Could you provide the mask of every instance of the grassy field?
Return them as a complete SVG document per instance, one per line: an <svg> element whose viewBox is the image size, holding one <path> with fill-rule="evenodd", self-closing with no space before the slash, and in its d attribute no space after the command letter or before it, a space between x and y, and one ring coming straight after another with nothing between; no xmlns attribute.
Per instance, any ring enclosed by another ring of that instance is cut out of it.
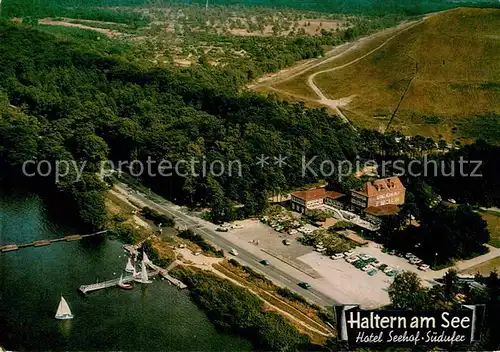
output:
<svg viewBox="0 0 500 352"><path fill-rule="evenodd" d="M404 23L399 26L385 29L355 43L350 44L344 49L338 52L340 56L336 54L331 58L327 58L327 62L309 69L301 74L273 85L277 89L283 92L288 92L298 97L303 97L306 99L316 99L317 97L314 92L307 83L307 80L310 75L328 69L344 65L370 52L382 44L388 39L398 33L409 25L409 23ZM283 97L287 99L284 93L282 93ZM315 81L319 81L319 76Z"/></svg>
<svg viewBox="0 0 500 352"><path fill-rule="evenodd" d="M422 23L402 33L380 49L355 63L342 69L318 74L314 81L328 98L335 99L357 95L345 109L345 113L356 125L385 130L392 114L409 82L413 78L410 87L390 128L400 130L407 134L420 134L433 137L443 136L447 139L462 139L466 141L481 137L493 142L500 142L500 59L500 9L457 9L431 16ZM293 93L316 98L305 84L311 72L275 87ZM338 66L345 62L332 61L315 69L321 71Z"/></svg>
<svg viewBox="0 0 500 352"><path fill-rule="evenodd" d="M491 238L489 244L495 247L500 248L500 213L492 211L485 211L487 212L482 212L481 215L483 218L488 224L488 228L490 232Z"/></svg>
<svg viewBox="0 0 500 352"><path fill-rule="evenodd" d="M474 275L479 272L480 274L484 276L488 276L490 272L495 271L493 270L500 271L500 257L497 257L484 263L477 265L463 271L463 273L467 274Z"/></svg>

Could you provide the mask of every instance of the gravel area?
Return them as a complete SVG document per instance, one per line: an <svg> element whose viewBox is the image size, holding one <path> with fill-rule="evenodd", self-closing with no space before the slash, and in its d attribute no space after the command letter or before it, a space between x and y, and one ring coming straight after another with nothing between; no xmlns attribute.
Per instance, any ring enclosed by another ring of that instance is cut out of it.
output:
<svg viewBox="0 0 500 352"><path fill-rule="evenodd" d="M366 273L356 268L351 264L342 259L333 260L316 252L312 252L299 258L298 259L310 265L324 277L315 281L312 285L334 299L344 304L359 304L363 308L373 309L391 303L386 290L394 279L379 271L374 276L370 276Z"/></svg>

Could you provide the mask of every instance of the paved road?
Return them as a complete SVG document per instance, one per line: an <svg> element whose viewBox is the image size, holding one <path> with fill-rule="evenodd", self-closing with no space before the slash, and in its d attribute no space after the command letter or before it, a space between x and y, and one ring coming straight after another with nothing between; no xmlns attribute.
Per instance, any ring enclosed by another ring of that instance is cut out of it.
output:
<svg viewBox="0 0 500 352"><path fill-rule="evenodd" d="M257 271L262 273L275 283L281 286L285 286L303 296L312 302L322 306L330 306L337 303L329 297L313 288L307 290L303 289L296 284L302 280L296 276L303 276L303 274L297 275L297 270L290 266L290 270L284 271L272 265L264 266L259 262L264 259L270 259L262 252L262 257L250 252L223 237L225 233L219 233L214 230L215 226L199 218L186 214L175 205L167 201L156 196L154 201L144 195L130 190L123 182L116 185L119 191L133 200L135 199L160 212L174 218L177 225L185 225L194 232L202 236L210 242L223 249L227 252L231 248L236 249L239 253L237 259L240 263L248 266Z"/></svg>

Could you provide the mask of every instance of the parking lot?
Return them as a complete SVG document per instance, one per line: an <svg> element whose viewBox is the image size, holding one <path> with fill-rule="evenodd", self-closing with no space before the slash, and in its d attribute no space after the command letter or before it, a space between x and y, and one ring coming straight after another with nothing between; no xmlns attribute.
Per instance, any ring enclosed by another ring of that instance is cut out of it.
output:
<svg viewBox="0 0 500 352"><path fill-rule="evenodd" d="M279 233L269 226L257 220L245 220L236 222L244 227L244 228L231 231L233 236L250 243L251 241L257 246L264 249L272 251L286 257L293 259L301 256L312 251L311 247L304 246L295 239L300 235L290 235L286 233ZM284 240L288 240L290 244L286 246L283 242Z"/></svg>
<svg viewBox="0 0 500 352"><path fill-rule="evenodd" d="M333 259L316 251L312 247L303 245L297 241L301 234L290 235L286 233L277 232L271 227L255 219L236 222L244 228L230 230L228 235L236 241L243 242L248 246L251 242L257 248L268 253L272 252L280 255L274 259L274 265L279 256L286 257L279 260L289 263L293 261L293 266L306 273L315 273L315 275L309 275L308 284L342 304L359 304L364 308L375 308L391 303L387 291L396 273L404 270L416 272L424 279L428 276L426 272L420 271L417 266L409 263L407 259L383 252L378 244L370 242L365 246L355 248L351 256L356 257L365 254L377 260L374 266L385 264L382 269L376 268L369 274L370 270L362 271L358 261L358 268L352 263L347 262L345 258ZM388 275L382 271L385 266L393 268L394 272ZM283 240L290 240L290 245L283 244ZM424 280L423 280L424 285L431 285Z"/></svg>
<svg viewBox="0 0 500 352"><path fill-rule="evenodd" d="M427 279L429 278L429 274L432 274L431 270L426 272L419 270L417 265L410 264L406 258L399 257L395 255L391 255L387 253L382 252L380 246L372 242L368 246L362 247L357 248L356 253L362 253L367 254L376 258L380 261L394 268L399 271L409 271L417 273L423 280L423 285L428 285Z"/></svg>
<svg viewBox="0 0 500 352"><path fill-rule="evenodd" d="M298 259L309 265L321 275L321 279L314 280L312 285L334 299L344 304L359 304L364 308L376 308L390 303L389 297L387 290L394 279L379 271L371 277L365 272L357 269L351 264L342 259L333 260L316 252L311 252L299 258Z"/></svg>

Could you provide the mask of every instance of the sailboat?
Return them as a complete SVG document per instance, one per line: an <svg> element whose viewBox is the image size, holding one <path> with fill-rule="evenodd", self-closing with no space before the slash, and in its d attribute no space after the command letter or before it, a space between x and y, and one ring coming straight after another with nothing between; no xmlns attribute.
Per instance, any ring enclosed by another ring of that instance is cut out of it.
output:
<svg viewBox="0 0 500 352"><path fill-rule="evenodd" d="M146 252L143 251L143 262L147 264L151 262L150 261L146 253Z"/></svg>
<svg viewBox="0 0 500 352"><path fill-rule="evenodd" d="M135 269L131 261L130 257L129 256L126 266L125 271L128 272L133 273Z"/></svg>
<svg viewBox="0 0 500 352"><path fill-rule="evenodd" d="M141 264L141 271L138 278L134 279L136 282L145 283L151 283L153 282L149 280L148 277L146 266L144 261L142 261Z"/></svg>
<svg viewBox="0 0 500 352"><path fill-rule="evenodd" d="M120 277L118 284L118 286L122 289L126 290L130 290L133 289L133 286L129 284L123 282L123 273Z"/></svg>
<svg viewBox="0 0 500 352"><path fill-rule="evenodd" d="M61 298L55 317L55 318L61 320L73 319L73 314L72 314L68 304L62 295Z"/></svg>

